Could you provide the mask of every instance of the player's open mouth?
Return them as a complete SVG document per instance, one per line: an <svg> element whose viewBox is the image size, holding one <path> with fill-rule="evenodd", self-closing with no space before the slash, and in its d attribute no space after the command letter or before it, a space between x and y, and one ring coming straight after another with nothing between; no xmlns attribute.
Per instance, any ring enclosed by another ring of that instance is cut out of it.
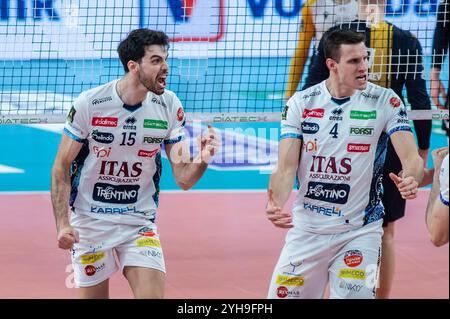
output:
<svg viewBox="0 0 450 319"><path fill-rule="evenodd" d="M166 77L159 77L157 80L158 84L163 88L167 87L166 86Z"/></svg>
<svg viewBox="0 0 450 319"><path fill-rule="evenodd" d="M363 81L367 81L367 75L361 75L363 76L359 76L358 75L357 80Z"/></svg>

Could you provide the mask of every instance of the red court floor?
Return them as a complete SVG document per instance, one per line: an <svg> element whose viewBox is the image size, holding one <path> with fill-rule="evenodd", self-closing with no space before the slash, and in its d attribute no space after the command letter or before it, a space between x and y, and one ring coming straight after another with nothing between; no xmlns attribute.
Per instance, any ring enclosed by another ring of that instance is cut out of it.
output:
<svg viewBox="0 0 450 319"><path fill-rule="evenodd" d="M183 193L162 193L157 221L165 254L167 271L166 298L265 298L271 273L283 244L285 231L273 227L264 217L265 196L264 192L208 193L187 192ZM3 217L0 226L0 243L2 250L0 256L0 298L76 298L76 289L65 287L71 285L70 265L69 253L56 247L56 233L49 194L16 195L1 194L0 201ZM428 191L422 191L417 199L408 203L407 216L397 223L397 263L396 274L391 298L449 298L449 245L437 249L429 242L424 221L424 214ZM133 298L126 281L119 272L112 277L110 293L112 298Z"/></svg>

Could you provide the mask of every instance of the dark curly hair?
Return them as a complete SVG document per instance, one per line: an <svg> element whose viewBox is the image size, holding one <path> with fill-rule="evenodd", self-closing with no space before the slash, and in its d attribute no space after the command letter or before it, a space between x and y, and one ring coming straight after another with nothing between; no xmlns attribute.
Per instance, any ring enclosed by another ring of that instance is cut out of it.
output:
<svg viewBox="0 0 450 319"><path fill-rule="evenodd" d="M153 45L163 45L168 51L169 45L169 38L164 32L143 28L139 29L136 29L130 32L126 38L119 43L117 50L118 54L126 74L129 70L127 64L131 60L140 63L142 58L145 56L145 51L146 47Z"/></svg>

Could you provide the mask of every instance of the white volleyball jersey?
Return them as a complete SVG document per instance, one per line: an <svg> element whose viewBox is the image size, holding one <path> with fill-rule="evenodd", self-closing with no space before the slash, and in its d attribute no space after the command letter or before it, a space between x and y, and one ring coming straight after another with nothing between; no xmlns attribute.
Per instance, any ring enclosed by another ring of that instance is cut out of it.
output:
<svg viewBox="0 0 450 319"><path fill-rule="evenodd" d="M449 206L449 155L447 154L443 160L442 165L440 171L439 179L440 183L440 199L443 204L447 206Z"/></svg>
<svg viewBox="0 0 450 319"><path fill-rule="evenodd" d="M406 110L399 97L391 90L369 83L365 90L357 91L350 97L342 99L336 99L331 96L324 81L308 89L296 93L288 102L282 115L281 128L281 138L297 138L302 140L302 147L298 171L299 188L293 208L294 224L306 230L324 233L337 233L360 227L369 223L379 220L383 217L384 211L380 196L382 192L382 172L387 140L389 136L400 130L411 131Z"/></svg>
<svg viewBox="0 0 450 319"><path fill-rule="evenodd" d="M184 127L185 117L181 103L175 94L167 89L164 94L159 95L149 92L146 99L136 106L127 106L119 97L116 90L117 80L98 87L81 93L72 106L65 124L64 133L76 141L83 143L83 147L71 167L72 186L69 204L80 213L87 213L97 218L106 219L113 218L123 223L140 223L138 217L154 220L158 201L161 172L161 143L172 144L181 141L184 137Z"/></svg>

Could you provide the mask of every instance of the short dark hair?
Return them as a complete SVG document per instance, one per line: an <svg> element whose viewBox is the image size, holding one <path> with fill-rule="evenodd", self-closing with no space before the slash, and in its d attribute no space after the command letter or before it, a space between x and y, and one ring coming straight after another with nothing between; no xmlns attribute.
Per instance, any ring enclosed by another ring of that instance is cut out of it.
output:
<svg viewBox="0 0 450 319"><path fill-rule="evenodd" d="M364 33L358 32L354 30L350 29L336 29L334 30L328 30L323 36L324 46L323 44L325 60L326 59L330 58L338 62L339 62L340 58L340 49L342 44L358 44L365 41L365 37Z"/></svg>
<svg viewBox="0 0 450 319"><path fill-rule="evenodd" d="M137 29L130 32L126 38L119 43L117 50L118 53L126 74L129 70L127 64L131 60L140 63L145 54L146 47L153 45L160 45L164 46L167 50L169 47L169 38L164 32L152 30L145 28Z"/></svg>

